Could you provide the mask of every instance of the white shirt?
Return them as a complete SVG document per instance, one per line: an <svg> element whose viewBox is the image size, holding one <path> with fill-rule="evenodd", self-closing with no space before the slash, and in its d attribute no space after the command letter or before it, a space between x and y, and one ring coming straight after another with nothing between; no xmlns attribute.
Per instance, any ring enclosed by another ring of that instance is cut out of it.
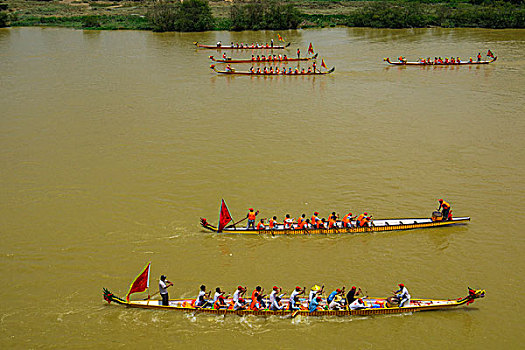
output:
<svg viewBox="0 0 525 350"><path fill-rule="evenodd" d="M198 295L196 302L196 304L200 306L205 300L205 296L206 292L201 290Z"/></svg>
<svg viewBox="0 0 525 350"><path fill-rule="evenodd" d="M403 287L400 293L396 295L398 296L397 297L401 299L406 299L404 298L410 299L411 297L406 287Z"/></svg>
<svg viewBox="0 0 525 350"><path fill-rule="evenodd" d="M214 303L216 302L218 298L222 293L217 292L214 294L213 303Z"/></svg>
<svg viewBox="0 0 525 350"><path fill-rule="evenodd" d="M166 294L168 293L166 283L161 280L159 280L159 292L162 296L162 294Z"/></svg>
<svg viewBox="0 0 525 350"><path fill-rule="evenodd" d="M341 304L340 303L335 301L335 297L333 301L332 299L332 301L329 305L329 309L334 310L339 310L341 308Z"/></svg>
<svg viewBox="0 0 525 350"><path fill-rule="evenodd" d="M289 301L291 302L289 303L294 303L295 298L300 292L296 290L295 290L291 293L290 297Z"/></svg>
<svg viewBox="0 0 525 350"><path fill-rule="evenodd" d="M269 301L270 305L273 305L274 299L275 301L275 296L277 295L277 291L276 290L272 290L272 291L269 297Z"/></svg>
<svg viewBox="0 0 525 350"><path fill-rule="evenodd" d="M317 292L318 291L315 291L311 290L309 294L309 301L310 303L315 296L316 296Z"/></svg>
<svg viewBox="0 0 525 350"><path fill-rule="evenodd" d="M236 301L237 302L240 296L241 291L238 288L234 293L232 298L235 304Z"/></svg>
<svg viewBox="0 0 525 350"><path fill-rule="evenodd" d="M234 305L234 310L237 310L243 307L244 305L244 303L240 303L239 300L237 300Z"/></svg>
<svg viewBox="0 0 525 350"><path fill-rule="evenodd" d="M349 308L352 310L360 309L365 307L364 303L362 303L358 300L360 299L357 299L349 305Z"/></svg>
<svg viewBox="0 0 525 350"><path fill-rule="evenodd" d="M276 310L280 310L283 309L283 305L279 305L279 304L275 298L274 299L271 305L270 309L274 311Z"/></svg>

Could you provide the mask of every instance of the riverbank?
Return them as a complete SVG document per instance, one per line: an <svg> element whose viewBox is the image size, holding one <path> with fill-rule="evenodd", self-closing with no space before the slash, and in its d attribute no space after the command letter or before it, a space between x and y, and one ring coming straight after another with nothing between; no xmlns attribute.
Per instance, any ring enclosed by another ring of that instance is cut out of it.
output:
<svg viewBox="0 0 525 350"><path fill-rule="evenodd" d="M446 0L442 3L411 2L401 2L310 0L286 1L300 11L299 28L346 26L351 27L396 28L429 27L442 27L525 28L525 5L506 2L486 1L479 5L459 0L452 2ZM0 3L7 16L7 24L13 26L47 26L110 30L122 29L151 30L155 27L146 17L154 2L124 1L96 1L84 0L40 1L8 0ZM236 28L231 18L232 1L209 1L213 21L212 30L231 30Z"/></svg>

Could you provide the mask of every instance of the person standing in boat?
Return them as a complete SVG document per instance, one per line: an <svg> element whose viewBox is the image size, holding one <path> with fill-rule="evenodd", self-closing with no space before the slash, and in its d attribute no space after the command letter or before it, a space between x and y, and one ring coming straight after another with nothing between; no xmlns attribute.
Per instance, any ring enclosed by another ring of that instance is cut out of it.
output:
<svg viewBox="0 0 525 350"><path fill-rule="evenodd" d="M406 305L408 306L410 303L410 299L411 297L407 289L404 285L404 284L401 283L398 285L400 289L394 292L396 297L400 300L399 307L402 307Z"/></svg>
<svg viewBox="0 0 525 350"><path fill-rule="evenodd" d="M482 57L480 52L479 54L478 52L477 58L477 62L480 62Z"/></svg>
<svg viewBox="0 0 525 350"><path fill-rule="evenodd" d="M274 46L274 41L275 40L271 39L271 48L275 47Z"/></svg>
<svg viewBox="0 0 525 350"><path fill-rule="evenodd" d="M249 208L249 212L247 215L248 221L247 225L247 229L249 229L251 228L255 230L255 223L256 217L259 212L260 211L255 212L253 208Z"/></svg>
<svg viewBox="0 0 525 350"><path fill-rule="evenodd" d="M289 301L289 308L291 311L295 311L300 310L300 307L296 304L299 304L299 295L304 294L306 289L305 286L302 290L300 286L296 286L296 287L292 293L291 293Z"/></svg>
<svg viewBox="0 0 525 350"><path fill-rule="evenodd" d="M162 299L162 305L165 306L169 306L169 299L168 292L167 288L174 285L173 284L172 282L166 279L167 278L165 275L161 275L159 282L159 293Z"/></svg>
<svg viewBox="0 0 525 350"><path fill-rule="evenodd" d="M300 59L300 48L298 48L297 51L297 58Z"/></svg>
<svg viewBox="0 0 525 350"><path fill-rule="evenodd" d="M450 211L451 207L450 204L442 199L439 200L440 205L438 209L438 211L442 209L442 216L443 220L447 220L448 219L448 215Z"/></svg>

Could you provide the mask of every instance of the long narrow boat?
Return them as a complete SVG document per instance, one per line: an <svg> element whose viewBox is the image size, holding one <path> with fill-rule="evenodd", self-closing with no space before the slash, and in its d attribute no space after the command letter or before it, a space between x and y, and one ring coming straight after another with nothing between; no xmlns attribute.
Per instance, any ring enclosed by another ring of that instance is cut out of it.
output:
<svg viewBox="0 0 525 350"><path fill-rule="evenodd" d="M415 62L404 61L402 62L392 62L388 57L383 60L392 65L405 66L446 66L469 65L474 65L489 64L497 60L497 56L495 56L492 60L474 61L461 61L458 63L442 63L434 64L432 61L431 63Z"/></svg>
<svg viewBox="0 0 525 350"><path fill-rule="evenodd" d="M233 70L229 71L225 70L218 70L213 64L209 67L219 74L234 75L239 75L262 76L309 76L326 75L331 73L335 71L335 67L334 67L327 71L322 72L317 70L314 74L314 72L297 73L287 74L289 73L283 74L282 72L278 73L259 73L247 71L239 71Z"/></svg>
<svg viewBox="0 0 525 350"><path fill-rule="evenodd" d="M340 310L329 310L324 299L320 303L321 308L313 312L309 312L307 307L308 303L306 298L300 298L300 311L289 310L287 298L282 298L283 310L276 311L272 311L266 308L257 310L242 309L236 310L233 309L233 303L231 299L225 299L227 308L200 308L195 306L195 299L177 299L169 300L169 306L163 306L161 300L149 300L127 301L113 294L108 290L104 288L103 293L104 299L109 303L114 302L128 307L137 308L180 311L194 313L201 313L221 315L238 315L242 316L246 315L267 316L275 315L278 316L290 316L294 317L298 315L307 316L363 316L389 314L409 313L413 312L437 310L449 309L472 303L476 299L485 297L485 290L476 290L469 288L469 292L467 296L454 299L411 299L408 305L401 307L391 305L388 298L362 298L364 304L363 308L356 310L349 310L345 308ZM250 298L245 298L247 305L250 305ZM266 305L270 304L266 298Z"/></svg>
<svg viewBox="0 0 525 350"><path fill-rule="evenodd" d="M198 42L194 42L194 45L198 47L199 48L207 49L226 50L265 50L280 49L284 49L288 48L291 44L292 43L289 43L283 46L277 45L272 46L270 45L245 45L239 46L235 45L231 46L227 45L209 45L199 44Z"/></svg>
<svg viewBox="0 0 525 350"><path fill-rule="evenodd" d="M208 56L212 61L220 63L250 63L254 64L259 63L284 63L289 62L306 61L315 60L319 54L315 54L315 56L302 58L290 58L282 59L284 58L279 59L279 58L274 59L270 57L263 59L239 59L225 58L227 59L217 59L212 56Z"/></svg>
<svg viewBox="0 0 525 350"><path fill-rule="evenodd" d="M247 229L244 225L242 227L228 226L219 231L217 227L208 223L205 218L201 218L201 226L206 229L214 232L228 234L239 234L262 235L266 234L273 235L294 235L317 234L339 234L364 233L403 230L448 226L465 224L470 221L470 217L455 217L450 220L442 221L435 221L431 218L385 219L387 220L374 220L371 226L367 227L356 227L356 222L353 220L351 228L343 227L341 222L337 222L337 227L329 229L327 228L314 228L298 229L296 224L293 225L293 229L285 229L283 224L276 225L272 230L266 225L264 230Z"/></svg>

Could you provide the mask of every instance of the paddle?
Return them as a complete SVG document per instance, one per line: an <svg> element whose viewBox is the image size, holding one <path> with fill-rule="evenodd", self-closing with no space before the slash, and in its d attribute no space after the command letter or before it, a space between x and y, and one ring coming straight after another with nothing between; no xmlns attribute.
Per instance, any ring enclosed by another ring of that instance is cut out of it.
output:
<svg viewBox="0 0 525 350"><path fill-rule="evenodd" d="M148 297L143 299L143 300L147 300L152 299L150 298L158 294L159 294L160 291L158 291L153 294L152 295L148 295ZM166 288L170 288L168 287L173 286L173 283L169 281L168 280L169 284Z"/></svg>

